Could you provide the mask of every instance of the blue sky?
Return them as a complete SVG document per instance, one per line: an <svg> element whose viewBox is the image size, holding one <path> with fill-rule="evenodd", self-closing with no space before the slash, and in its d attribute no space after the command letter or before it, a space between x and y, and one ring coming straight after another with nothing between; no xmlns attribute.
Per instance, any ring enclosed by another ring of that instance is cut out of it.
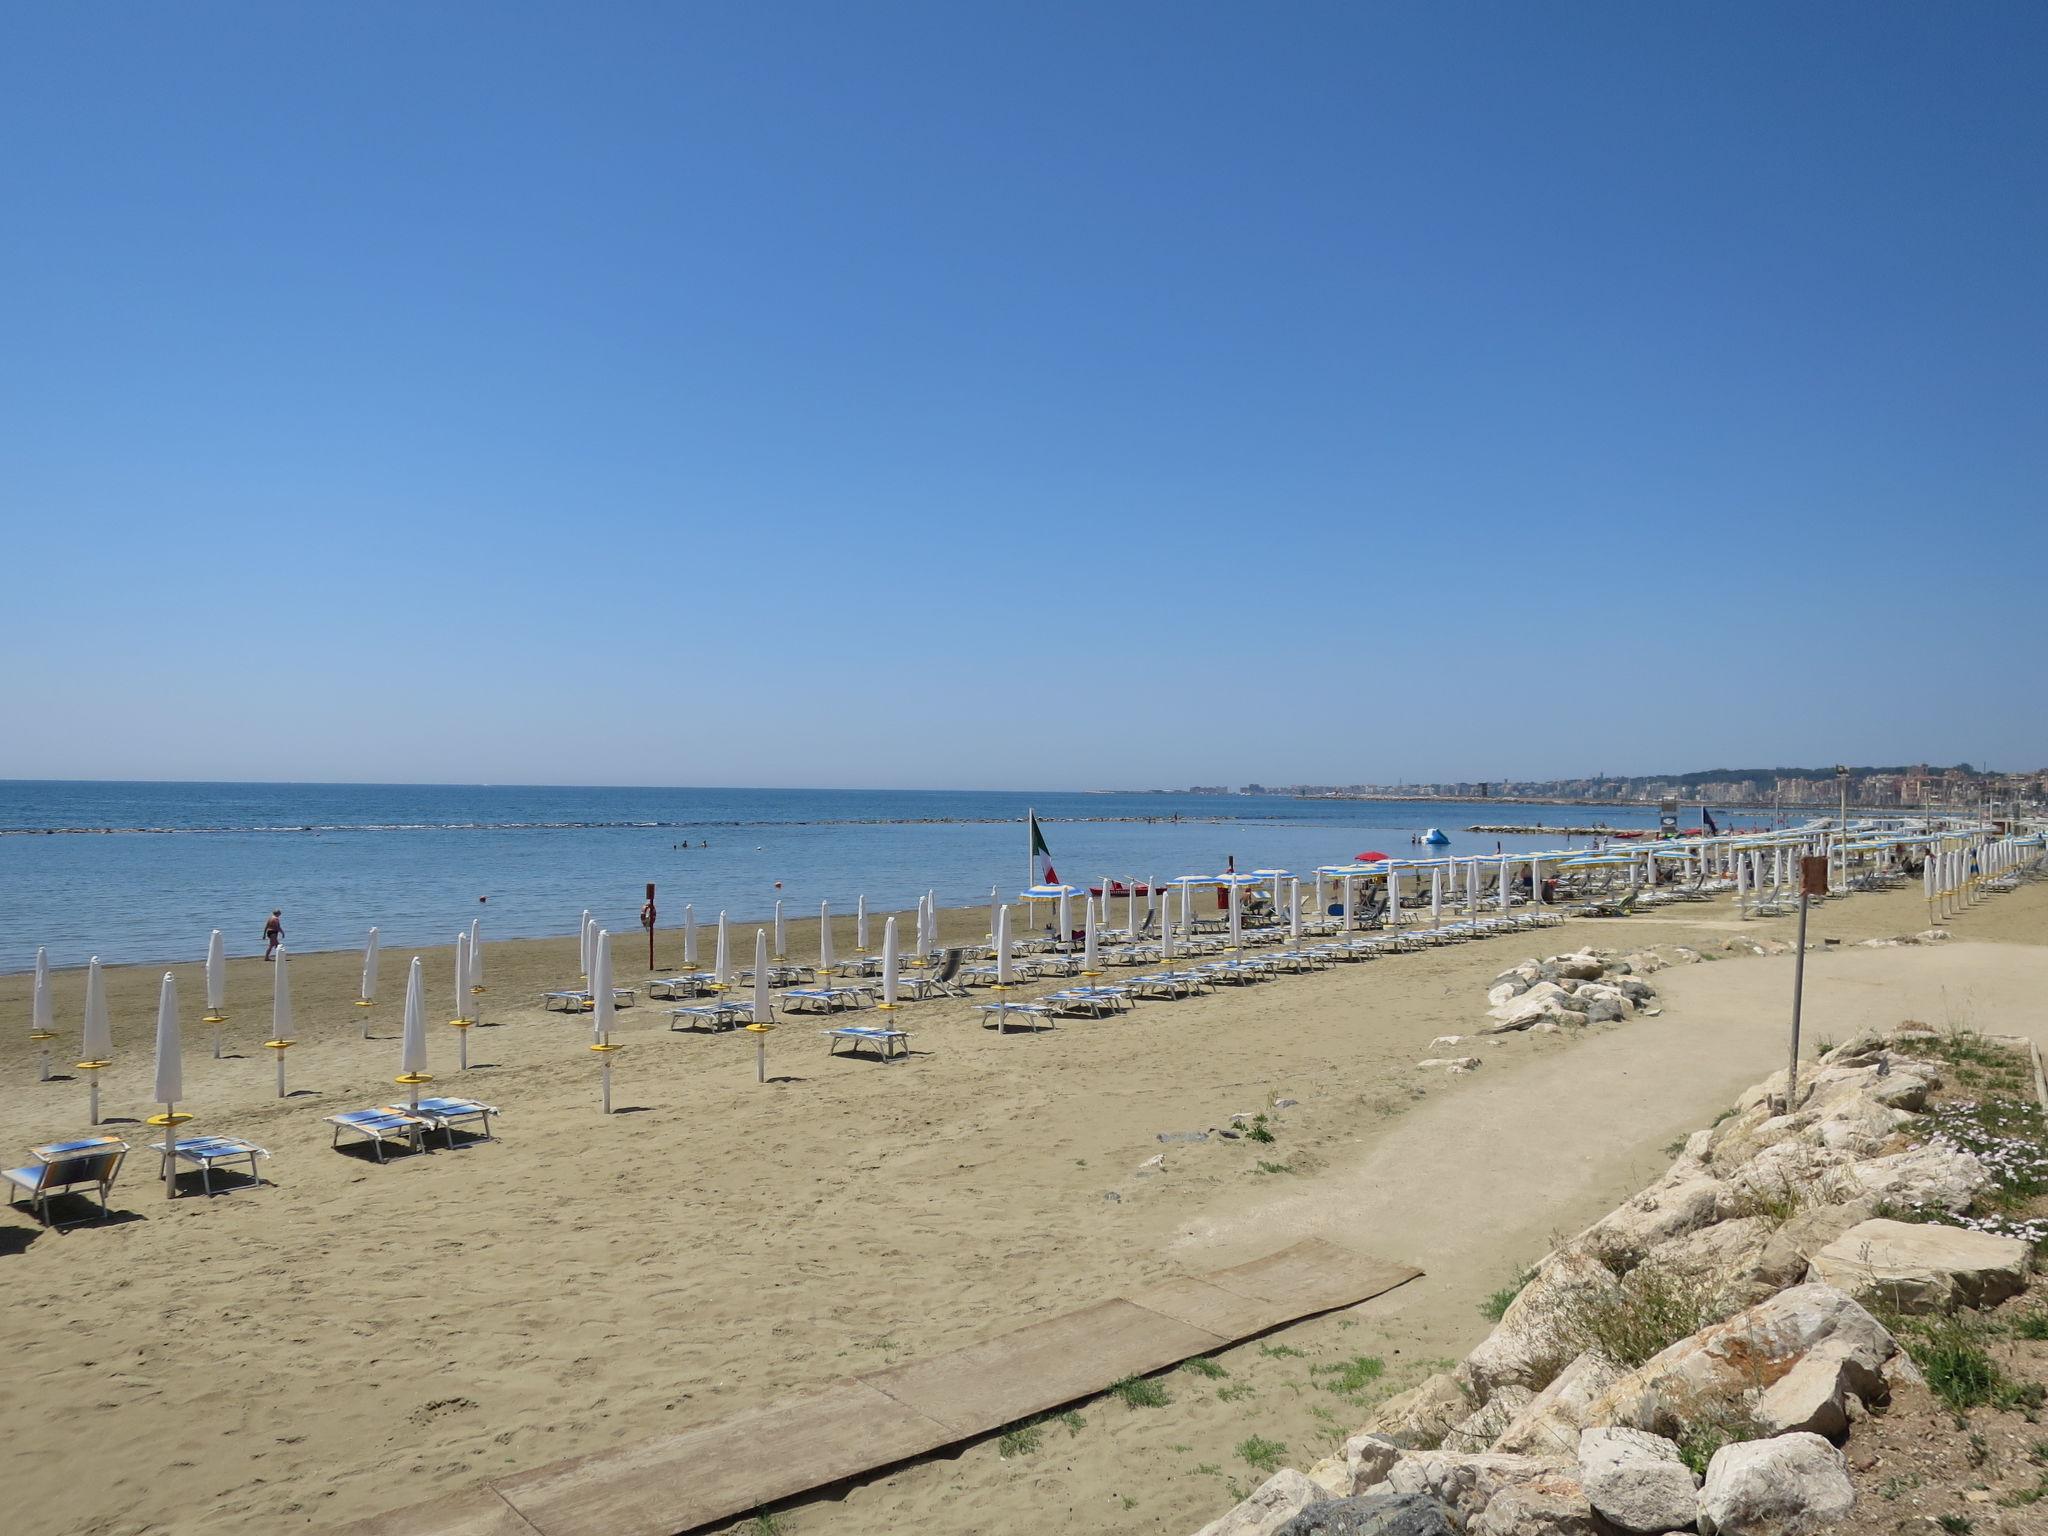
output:
<svg viewBox="0 0 2048 1536"><path fill-rule="evenodd" d="M2048 762L2039 691L2048 445L2047 9L2031 5L439 5L8 6L0 26L0 526L8 571L0 662L0 776L982 786L1490 778L1798 760Z"/></svg>

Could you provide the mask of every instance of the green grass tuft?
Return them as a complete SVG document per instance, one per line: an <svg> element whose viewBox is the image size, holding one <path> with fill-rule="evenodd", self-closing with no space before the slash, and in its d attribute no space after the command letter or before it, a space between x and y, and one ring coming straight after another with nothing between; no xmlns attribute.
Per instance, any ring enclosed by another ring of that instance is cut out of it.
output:
<svg viewBox="0 0 2048 1536"><path fill-rule="evenodd" d="M1109 1387L1109 1395L1118 1399L1131 1409L1165 1407L1171 1399L1163 1385L1148 1378L1132 1376L1122 1379Z"/></svg>
<svg viewBox="0 0 2048 1536"><path fill-rule="evenodd" d="M1237 1455L1256 1470L1269 1474L1278 1470L1287 1451L1287 1446L1283 1443L1253 1435L1240 1442L1236 1448Z"/></svg>
<svg viewBox="0 0 2048 1536"><path fill-rule="evenodd" d="M1310 1375L1322 1377L1318 1384L1328 1391L1348 1396L1357 1393L1384 1374L1385 1364L1378 1356L1357 1355L1346 1361L1330 1364L1310 1367Z"/></svg>
<svg viewBox="0 0 2048 1536"><path fill-rule="evenodd" d="M1207 1357L1195 1356L1183 1362L1182 1368L1197 1375L1213 1379L1227 1378L1230 1374L1227 1369L1218 1362Z"/></svg>

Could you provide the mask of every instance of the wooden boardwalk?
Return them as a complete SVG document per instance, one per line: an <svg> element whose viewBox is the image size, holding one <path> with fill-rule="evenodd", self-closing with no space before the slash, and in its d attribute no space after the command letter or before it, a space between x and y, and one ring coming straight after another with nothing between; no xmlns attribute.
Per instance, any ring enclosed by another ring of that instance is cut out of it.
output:
<svg viewBox="0 0 2048 1536"><path fill-rule="evenodd" d="M841 1380L699 1427L572 1459L346 1526L346 1536L672 1536L993 1432L1024 1418L1097 1394L1124 1377L1152 1373L1293 1321L1369 1299L1417 1277L1421 1272L1311 1239L1249 1263L1197 1277L1185 1277L1054 1317L933 1358Z"/></svg>

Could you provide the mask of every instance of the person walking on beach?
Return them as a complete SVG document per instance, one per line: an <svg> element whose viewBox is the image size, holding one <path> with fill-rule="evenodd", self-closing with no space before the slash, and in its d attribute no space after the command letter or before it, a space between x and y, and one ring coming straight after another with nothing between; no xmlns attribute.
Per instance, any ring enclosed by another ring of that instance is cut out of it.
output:
<svg viewBox="0 0 2048 1536"><path fill-rule="evenodd" d="M274 909L264 926L264 937L266 942L265 961L274 960L274 954L282 942L284 935L284 930L281 918L281 909Z"/></svg>

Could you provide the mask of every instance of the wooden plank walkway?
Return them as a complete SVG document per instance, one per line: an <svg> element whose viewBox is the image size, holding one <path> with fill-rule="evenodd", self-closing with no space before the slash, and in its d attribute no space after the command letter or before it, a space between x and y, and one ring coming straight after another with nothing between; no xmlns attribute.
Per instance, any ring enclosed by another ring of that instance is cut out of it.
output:
<svg viewBox="0 0 2048 1536"><path fill-rule="evenodd" d="M672 1536L993 1432L1024 1418L1097 1394L1124 1377L1155 1372L1296 1320L1373 1298L1422 1273L1312 1239L1257 1260L1199 1277L1184 1277L1041 1321L943 1355L835 1382L706 1425L566 1461L343 1527L337 1536Z"/></svg>

